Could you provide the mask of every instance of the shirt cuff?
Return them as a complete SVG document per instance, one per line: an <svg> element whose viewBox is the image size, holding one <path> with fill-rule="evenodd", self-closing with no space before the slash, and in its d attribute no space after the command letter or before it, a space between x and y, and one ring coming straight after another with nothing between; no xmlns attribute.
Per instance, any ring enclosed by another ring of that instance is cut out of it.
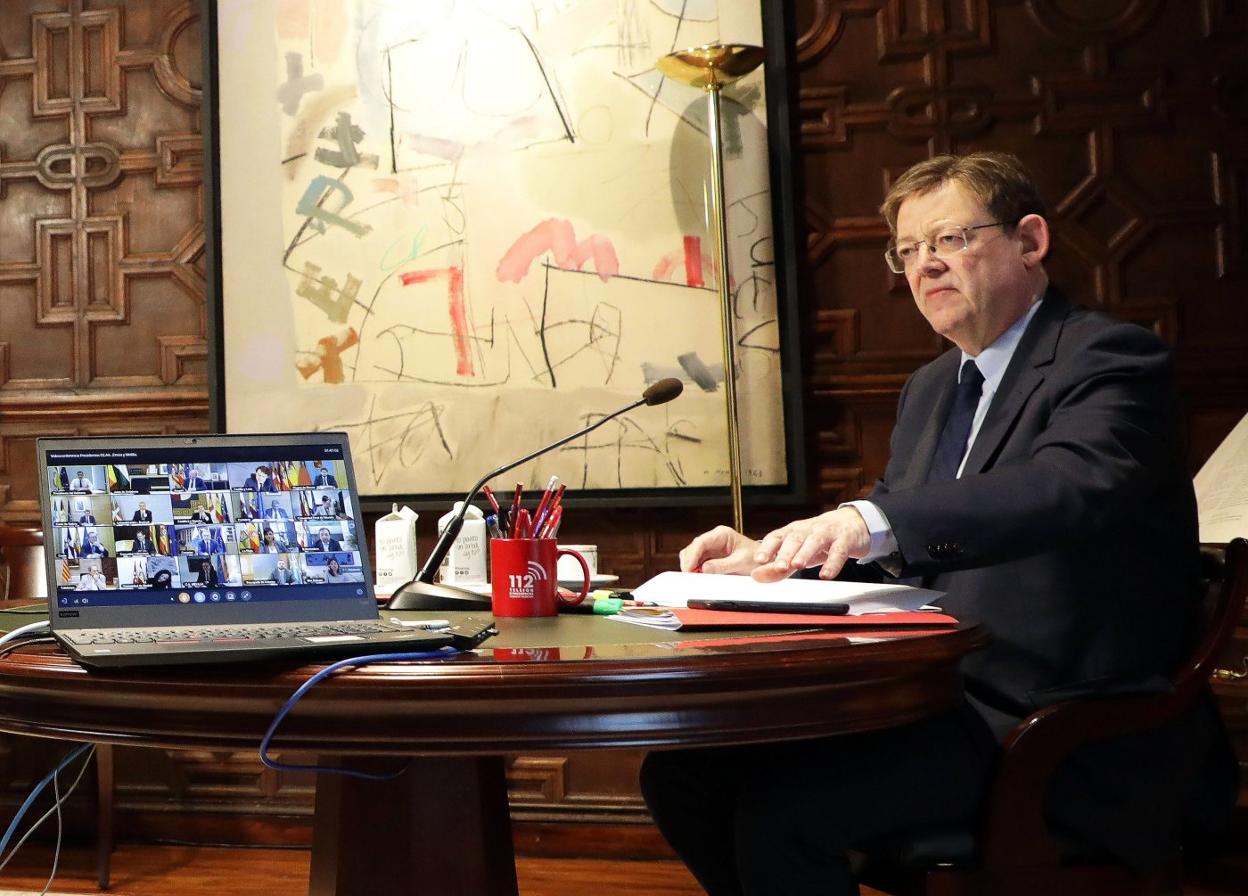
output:
<svg viewBox="0 0 1248 896"><path fill-rule="evenodd" d="M857 561L861 564L871 563L898 553L897 541L889 522L881 509L871 501L857 500L838 505L842 507L852 507L861 515L869 530L870 538L868 553Z"/></svg>

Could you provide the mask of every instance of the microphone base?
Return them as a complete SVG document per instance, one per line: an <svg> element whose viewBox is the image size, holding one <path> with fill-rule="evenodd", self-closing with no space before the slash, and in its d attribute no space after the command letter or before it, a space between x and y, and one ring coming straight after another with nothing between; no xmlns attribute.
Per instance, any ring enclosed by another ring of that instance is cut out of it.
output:
<svg viewBox="0 0 1248 896"><path fill-rule="evenodd" d="M448 585L412 581L397 589L386 604L386 609L397 610L454 610L492 612L492 598L463 589Z"/></svg>

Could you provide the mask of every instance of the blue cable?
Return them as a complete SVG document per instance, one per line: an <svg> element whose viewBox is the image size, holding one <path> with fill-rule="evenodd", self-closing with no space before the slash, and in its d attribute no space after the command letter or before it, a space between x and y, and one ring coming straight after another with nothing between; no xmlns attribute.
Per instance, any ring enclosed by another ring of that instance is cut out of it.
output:
<svg viewBox="0 0 1248 896"><path fill-rule="evenodd" d="M42 791L53 779L62 770L85 751L91 748L93 744L81 744L73 750L50 772L37 784L19 808L15 816L0 841L0 856L3 854L19 823L30 806Z"/></svg>
<svg viewBox="0 0 1248 896"><path fill-rule="evenodd" d="M403 767L392 773L378 774L322 766L289 764L272 759L268 754L270 744L280 723L308 690L332 674L344 668L382 662L397 662L440 658L456 655L457 652L441 651L367 655L345 659L334 663L313 675L298 688L276 714L261 742L259 749L260 760L266 767L280 771L294 771L318 773L332 773L365 780L380 781L392 780L406 770L408 762Z"/></svg>

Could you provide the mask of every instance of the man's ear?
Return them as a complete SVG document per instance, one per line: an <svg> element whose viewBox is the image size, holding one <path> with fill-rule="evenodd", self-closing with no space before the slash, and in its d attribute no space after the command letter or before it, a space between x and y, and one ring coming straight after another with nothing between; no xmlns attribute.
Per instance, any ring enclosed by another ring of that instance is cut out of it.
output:
<svg viewBox="0 0 1248 896"><path fill-rule="evenodd" d="M1024 264L1028 269L1039 265L1047 254L1050 247L1050 236L1048 224L1045 218L1036 214L1029 214L1020 219L1015 229L1016 235L1018 239Z"/></svg>

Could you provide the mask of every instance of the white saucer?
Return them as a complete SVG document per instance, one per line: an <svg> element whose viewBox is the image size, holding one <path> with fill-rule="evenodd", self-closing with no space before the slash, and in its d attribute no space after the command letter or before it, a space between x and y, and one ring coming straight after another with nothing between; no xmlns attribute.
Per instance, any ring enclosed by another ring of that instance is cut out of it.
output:
<svg viewBox="0 0 1248 896"><path fill-rule="evenodd" d="M493 592L490 583L471 583L469 584L456 584L454 587L460 588L480 595L490 596Z"/></svg>
<svg viewBox="0 0 1248 896"><path fill-rule="evenodd" d="M619 580L619 575L599 574L591 576L591 588L597 588L613 584ZM456 584L455 587L479 594L489 596L492 592L490 583L481 583L479 584ZM582 584L582 579L560 579L558 584L563 587L571 589L579 589Z"/></svg>
<svg viewBox="0 0 1248 896"><path fill-rule="evenodd" d="M596 574L591 576L590 581L591 588L598 588L616 583L619 579L619 575L603 574ZM561 578L557 581L559 585L566 588L579 589L583 583L583 578L579 577L575 578Z"/></svg>

